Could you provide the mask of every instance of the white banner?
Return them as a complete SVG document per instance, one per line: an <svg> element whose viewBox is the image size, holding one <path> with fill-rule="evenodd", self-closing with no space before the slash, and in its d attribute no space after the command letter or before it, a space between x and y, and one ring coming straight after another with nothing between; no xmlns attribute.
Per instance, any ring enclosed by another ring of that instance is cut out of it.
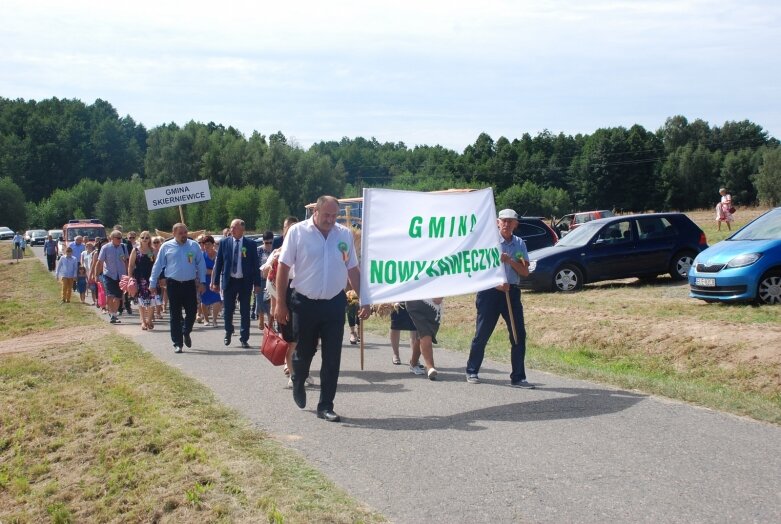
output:
<svg viewBox="0 0 781 524"><path fill-rule="evenodd" d="M376 304L450 296L471 293L500 285L506 281L501 261L500 236L498 230L493 191L489 188L471 192L443 193L428 193L382 189L363 189L363 226L361 238L361 304Z"/></svg>
<svg viewBox="0 0 781 524"><path fill-rule="evenodd" d="M210 192L207 179L193 182L144 190L147 202L148 210L152 210L210 200Z"/></svg>

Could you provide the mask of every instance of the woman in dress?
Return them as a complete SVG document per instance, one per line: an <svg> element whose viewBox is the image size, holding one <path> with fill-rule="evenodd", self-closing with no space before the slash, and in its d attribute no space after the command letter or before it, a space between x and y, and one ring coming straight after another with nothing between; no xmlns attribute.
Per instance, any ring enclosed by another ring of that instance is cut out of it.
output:
<svg viewBox="0 0 781 524"><path fill-rule="evenodd" d="M413 374L420 375L426 374L429 380L435 381L438 373L434 365L433 352L433 343L436 342L436 337L441 321L442 298L435 298L415 301L406 301L405 306L417 332L417 338L414 344L410 365L410 370ZM421 354L425 364L424 368L419 361Z"/></svg>
<svg viewBox="0 0 781 524"><path fill-rule="evenodd" d="M158 283L153 300L153 315L155 319L162 320L163 316L164 307L167 301L166 284L165 276L163 271L158 279ZM156 236L152 238L152 248L156 259L163 242L162 237Z"/></svg>
<svg viewBox="0 0 781 524"><path fill-rule="evenodd" d="M716 215L717 227L720 232L721 223L725 222L729 230L731 230L731 224L733 220L732 212L733 208L731 195L727 191L727 189L722 187L719 191L721 198L719 203L716 207Z"/></svg>
<svg viewBox="0 0 781 524"><path fill-rule="evenodd" d="M217 328L217 321L222 304L220 294L210 290L211 279L217 253L214 236L208 235L204 235L200 242L203 247L203 254L206 270L206 281L205 290L200 296L203 313L206 323L209 324L209 317L211 313L212 325Z"/></svg>
<svg viewBox="0 0 781 524"><path fill-rule="evenodd" d="M395 303L390 316L390 342L393 353L392 362L395 365L401 365L401 360L399 351L401 331L408 331L410 338L410 347L414 354L417 343L419 352L419 345L417 342L417 334L415 326L406 309L403 303Z"/></svg>
<svg viewBox="0 0 781 524"><path fill-rule="evenodd" d="M96 308L101 308L102 312L106 312L105 306L106 302L105 292L100 277L97 273L97 269L98 256L94 255L91 259L90 266L88 273L88 281L95 282L97 300L95 304ZM96 238L95 245L95 253L100 253L101 248L104 246L108 239L102 238Z"/></svg>
<svg viewBox="0 0 781 524"><path fill-rule="evenodd" d="M81 265L85 268L87 276L87 288L90 292L92 300L92 305L97 305L97 287L95 281L91 279L89 275L92 265L92 259L96 256L95 247L95 243L92 241L87 242L85 251L81 254Z"/></svg>
<svg viewBox="0 0 781 524"><path fill-rule="evenodd" d="M138 289L137 296L140 313L142 330L150 330L154 328L154 306L153 302L156 290L150 289L149 284L153 265L156 257L151 241L151 234L147 231L142 231L139 237L139 242L137 246L133 248L129 259L128 272L136 281Z"/></svg>

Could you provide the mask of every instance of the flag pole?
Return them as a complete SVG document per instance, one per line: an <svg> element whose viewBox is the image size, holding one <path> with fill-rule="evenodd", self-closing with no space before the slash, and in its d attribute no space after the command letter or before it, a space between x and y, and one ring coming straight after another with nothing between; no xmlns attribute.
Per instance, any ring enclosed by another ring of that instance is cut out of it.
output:
<svg viewBox="0 0 781 524"><path fill-rule="evenodd" d="M360 351L360 369L364 371L364 344L363 321L359 318L357 318L359 335ZM345 213L345 224L350 230L353 234L353 227L351 219L351 206L347 205L344 209Z"/></svg>
<svg viewBox="0 0 781 524"><path fill-rule="evenodd" d="M518 339L514 317L514 313L512 307L509 292L509 288L505 293L505 294L510 321L513 339L513 345L517 344Z"/></svg>

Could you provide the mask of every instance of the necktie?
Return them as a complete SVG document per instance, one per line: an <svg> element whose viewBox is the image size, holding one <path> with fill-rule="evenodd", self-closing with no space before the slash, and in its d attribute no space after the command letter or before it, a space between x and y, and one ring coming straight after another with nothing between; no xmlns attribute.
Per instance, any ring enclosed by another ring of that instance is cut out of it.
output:
<svg viewBox="0 0 781 524"><path fill-rule="evenodd" d="M235 274L238 272L239 256L240 258L239 249L239 241L234 239L234 248L232 264L232 273Z"/></svg>

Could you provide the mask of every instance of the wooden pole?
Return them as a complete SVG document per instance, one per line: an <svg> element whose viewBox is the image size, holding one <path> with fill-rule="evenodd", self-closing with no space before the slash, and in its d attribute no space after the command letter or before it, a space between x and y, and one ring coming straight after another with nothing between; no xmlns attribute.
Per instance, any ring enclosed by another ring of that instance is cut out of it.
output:
<svg viewBox="0 0 781 524"><path fill-rule="evenodd" d="M359 329L360 349L360 369L364 370L365 355L364 350L363 322L363 320L358 319L359 324L358 329ZM352 234L353 229L351 221L351 206L347 205L344 209L345 213L345 225L349 228Z"/></svg>
<svg viewBox="0 0 781 524"><path fill-rule="evenodd" d="M363 320L359 319L359 327L360 349L360 369L364 371L364 339Z"/></svg>
<svg viewBox="0 0 781 524"><path fill-rule="evenodd" d="M185 224L185 221L183 211L183 207L184 206L180 205L177 207L179 208L180 220L182 224Z"/></svg>
<svg viewBox="0 0 781 524"><path fill-rule="evenodd" d="M508 311L509 316L510 320L513 339L513 345L517 344L518 339L514 317L513 309L511 303L509 292L508 289L505 293Z"/></svg>

